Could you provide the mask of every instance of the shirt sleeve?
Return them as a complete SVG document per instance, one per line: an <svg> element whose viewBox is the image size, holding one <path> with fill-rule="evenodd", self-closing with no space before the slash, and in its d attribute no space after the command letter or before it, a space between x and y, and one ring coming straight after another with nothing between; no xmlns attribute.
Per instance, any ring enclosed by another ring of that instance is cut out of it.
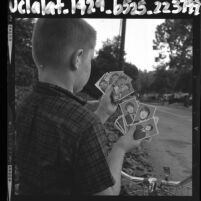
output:
<svg viewBox="0 0 201 201"><path fill-rule="evenodd" d="M103 149L103 143L105 135L105 130L104 126L100 123L96 123L82 133L77 154L77 159L75 163L75 185L78 187L80 194L91 195L102 191L115 184L114 180L112 176L107 162L106 155Z"/></svg>

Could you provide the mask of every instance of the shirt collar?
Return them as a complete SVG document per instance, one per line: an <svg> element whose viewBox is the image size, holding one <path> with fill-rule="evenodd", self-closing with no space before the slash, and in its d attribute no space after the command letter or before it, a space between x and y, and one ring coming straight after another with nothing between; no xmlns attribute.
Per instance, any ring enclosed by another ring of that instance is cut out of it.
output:
<svg viewBox="0 0 201 201"><path fill-rule="evenodd" d="M37 82L34 87L34 90L39 93L42 93L47 95L60 96L66 96L72 99L73 99L78 102L82 105L85 105L86 103L86 101L82 98L75 95L69 91L56 85L48 83L42 82Z"/></svg>

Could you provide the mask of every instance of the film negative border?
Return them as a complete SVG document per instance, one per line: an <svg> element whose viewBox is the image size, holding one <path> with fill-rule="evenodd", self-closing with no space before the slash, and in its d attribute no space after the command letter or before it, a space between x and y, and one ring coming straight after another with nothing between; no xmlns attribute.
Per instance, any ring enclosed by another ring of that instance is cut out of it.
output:
<svg viewBox="0 0 201 201"><path fill-rule="evenodd" d="M14 192L13 193L14 185L14 159L14 148L15 132L13 123L14 117L14 106L12 107L13 103L14 105L15 100L12 100L8 102L8 109L7 136L7 194L7 200L10 201ZM14 29L14 19L13 17L10 13L8 16L7 34L8 57L7 70L8 74L7 81L8 84L7 89L12 92L13 92L14 77L14 67L12 61L13 53ZM15 97L13 96L12 95L12 99ZM8 97L8 101L10 98L11 97Z"/></svg>
<svg viewBox="0 0 201 201"><path fill-rule="evenodd" d="M200 132L200 111L199 113L200 105L200 45L201 47L200 42L201 41L200 34L201 33L200 26L201 19L197 18L196 20L195 18L194 27L194 36L195 40L193 44L193 47L195 52L194 56L196 59L194 58L194 63L193 82L194 87L193 95L194 93L193 100L193 120L194 124L193 129L193 164L193 196L191 197L174 197L170 199L172 200L183 200L181 201L190 200L199 200L199 191L200 185L199 180L200 170L200 144L199 146L200 138L199 134ZM8 192L7 199L8 200L18 200L22 201L24 200L28 201L27 197L24 198L20 196L13 196L12 198L13 192L13 185L14 171L13 166L14 168L13 157L13 149L10 153L8 148L8 154L11 158L8 157L9 160L6 162L10 162L7 164L8 172L8 176L11 177L10 183L11 181L10 195ZM12 32L12 41L11 62L8 66L8 68L14 68L14 54L13 50L14 42L14 36ZM13 33L14 31L14 16L16 15L9 15L9 19L8 24L13 25L12 28ZM52 200L54 199L46 199L43 197L42 199L38 198L34 198L30 196L30 200ZM147 200L158 200L156 197L148 197ZM62 200L66 200L66 198L71 201L71 198L67 197L64 197L60 199ZM165 199L161 198L159 200L167 200L165 196L164 198ZM136 197L135 198L136 200L140 200ZM146 200L146 197L143 197L144 200ZM195 50L195 44L197 49ZM20 17L24 17L26 16L22 16ZM10 86L11 88L14 86ZM103 200L107 200L107 198L105 199ZM198 40L199 42L195 41ZM10 138L13 139L13 137Z"/></svg>

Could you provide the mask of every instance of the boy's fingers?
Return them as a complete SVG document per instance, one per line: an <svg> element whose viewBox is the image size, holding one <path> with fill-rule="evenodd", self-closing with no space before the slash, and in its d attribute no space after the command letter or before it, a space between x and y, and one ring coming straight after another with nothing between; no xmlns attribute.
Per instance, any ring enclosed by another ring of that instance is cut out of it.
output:
<svg viewBox="0 0 201 201"><path fill-rule="evenodd" d="M128 126L129 132L132 136L134 132L136 130L136 126L135 125L131 126L130 125Z"/></svg>
<svg viewBox="0 0 201 201"><path fill-rule="evenodd" d="M109 85L105 92L106 95L110 96L112 94L113 90L113 85Z"/></svg>
<svg viewBox="0 0 201 201"><path fill-rule="evenodd" d="M106 92L109 91L109 92L113 90L114 84L118 81L116 80L115 80L107 87Z"/></svg>
<svg viewBox="0 0 201 201"><path fill-rule="evenodd" d="M110 84L107 88L105 92L108 93L112 91L113 89L113 84Z"/></svg>

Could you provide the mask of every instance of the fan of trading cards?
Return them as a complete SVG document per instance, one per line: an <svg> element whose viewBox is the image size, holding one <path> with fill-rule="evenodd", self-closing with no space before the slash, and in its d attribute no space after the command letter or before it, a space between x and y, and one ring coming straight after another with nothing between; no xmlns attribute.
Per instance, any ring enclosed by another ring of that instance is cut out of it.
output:
<svg viewBox="0 0 201 201"><path fill-rule="evenodd" d="M158 121L158 117L154 116L156 109L154 106L142 103L136 100L136 96L133 95L135 91L132 84L132 79L128 76L122 71L114 71L112 72L106 73L99 79L95 85L100 91L104 94L107 88L111 84L113 84L113 90L112 97L113 101L119 104L122 114L116 120L114 124L117 129L124 135L129 132L127 131L133 130L133 136L134 140L147 139L145 140L151 141L152 137L159 134L157 125Z"/></svg>

